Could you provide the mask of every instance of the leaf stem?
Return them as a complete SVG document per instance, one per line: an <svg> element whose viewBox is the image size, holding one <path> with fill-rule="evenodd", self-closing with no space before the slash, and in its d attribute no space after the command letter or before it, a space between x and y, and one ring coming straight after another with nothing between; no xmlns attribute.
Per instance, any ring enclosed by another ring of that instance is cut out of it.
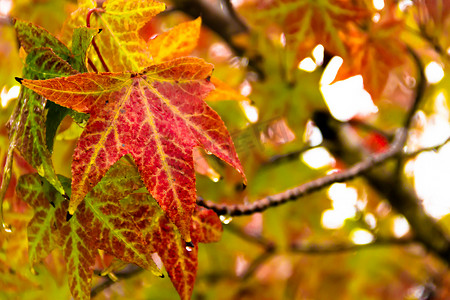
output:
<svg viewBox="0 0 450 300"><path fill-rule="evenodd" d="M89 65L95 73L98 73L98 69L97 68L90 58L88 58L88 63Z"/></svg>
<svg viewBox="0 0 450 300"><path fill-rule="evenodd" d="M0 220L2 224L2 228L1 230L5 232L11 232L11 229L9 225L5 223L4 219L3 208L3 204L10 181L11 177L13 158L13 152L14 148L13 144L10 144L9 149L8 147L7 157L3 171L2 180L0 191Z"/></svg>
<svg viewBox="0 0 450 300"><path fill-rule="evenodd" d="M106 72L110 72L110 71L95 41L95 38L93 38L92 41L92 45L97 54L100 61L105 71ZM90 20L91 16L93 13L104 12L104 10L99 8L93 8L88 11L86 18L86 25L89 29L90 27ZM92 66L90 63L91 67L92 67L93 63Z"/></svg>

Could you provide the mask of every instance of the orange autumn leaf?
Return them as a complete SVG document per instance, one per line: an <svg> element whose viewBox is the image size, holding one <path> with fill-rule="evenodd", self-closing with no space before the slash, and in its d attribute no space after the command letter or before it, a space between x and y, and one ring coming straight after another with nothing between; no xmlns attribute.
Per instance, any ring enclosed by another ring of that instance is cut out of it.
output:
<svg viewBox="0 0 450 300"><path fill-rule="evenodd" d="M347 46L351 59L346 59L336 75L335 81L342 80L357 75L362 75L364 83L364 87L371 95L374 100L378 100L382 94L387 81L389 73L396 67L404 63L407 56L406 46L402 41L398 39L403 25L401 22L392 19L382 22L373 24L368 31L361 31L355 28L350 34L346 36L344 40Z"/></svg>
<svg viewBox="0 0 450 300"><path fill-rule="evenodd" d="M211 78L211 82L214 84L215 88L208 96L205 101L233 100L240 101L246 101L250 102L250 99L243 95L238 91L219 79L213 76Z"/></svg>
<svg viewBox="0 0 450 300"><path fill-rule="evenodd" d="M346 56L347 54L345 46L340 36L340 33L348 31L348 24L371 16L366 9L359 3L347 0L327 0L321 1L299 0L285 0L279 1L271 0L262 2L257 1L251 5L243 9L244 14L255 21L258 26L266 26L272 22L276 23L284 34L286 45L295 52L296 59L293 63L302 58L308 55L317 44L323 44L337 55Z"/></svg>

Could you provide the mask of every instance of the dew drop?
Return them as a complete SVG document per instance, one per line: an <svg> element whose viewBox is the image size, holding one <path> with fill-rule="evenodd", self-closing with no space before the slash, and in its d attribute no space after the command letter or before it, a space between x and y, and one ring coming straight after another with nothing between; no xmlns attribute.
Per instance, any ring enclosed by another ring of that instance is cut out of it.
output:
<svg viewBox="0 0 450 300"><path fill-rule="evenodd" d="M232 221L232 217L230 216L227 217L227 216L222 215L219 217L221 222L226 225L227 224L228 224Z"/></svg>
<svg viewBox="0 0 450 300"><path fill-rule="evenodd" d="M2 225L5 232L10 233L12 232L11 226L5 223L2 224Z"/></svg>
<svg viewBox="0 0 450 300"><path fill-rule="evenodd" d="M185 247L188 252L190 252L194 249L194 245L192 241L186 242L186 247Z"/></svg>

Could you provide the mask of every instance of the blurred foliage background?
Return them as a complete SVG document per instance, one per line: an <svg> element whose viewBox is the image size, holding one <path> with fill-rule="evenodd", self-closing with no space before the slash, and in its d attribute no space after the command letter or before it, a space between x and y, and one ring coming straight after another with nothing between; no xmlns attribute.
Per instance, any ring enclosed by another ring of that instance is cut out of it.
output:
<svg viewBox="0 0 450 300"><path fill-rule="evenodd" d="M448 238L450 227L450 147L445 144L450 135L449 110L450 4L445 0L397 1L393 0L263 1L245 0L223 1L203 0L183 1L167 1L168 10L154 19L141 30L141 37L147 39L197 15L202 15L204 25L195 55L215 64L214 75L234 88L246 97L241 101L222 99L208 103L220 114L230 131L248 179L248 187L243 189L239 174L215 158L199 151L199 157L206 157L205 175L197 175L198 195L215 202L232 204L249 203L332 173L343 171L351 164L387 149L397 128L403 127L414 101L418 78L415 63L406 49L407 44L419 57L425 73L426 87L414 114L405 147L405 155L399 166L398 180L380 188L364 175L343 183L337 183L290 203L248 216L222 218L224 234L220 243L200 245L198 274L193 299L450 299L449 251L437 254L419 239L403 213L393 208L387 191L403 188L410 189L423 210ZM28 262L26 228L33 211L15 196L14 187L19 175L32 172L32 168L16 152L12 180L4 205L6 221L14 227L12 233L0 235L0 299L70 299L61 253L55 251L32 273ZM10 17L27 20L58 35L65 20L79 5L74 1L52 0L0 0L0 161L4 164L9 142L6 124L12 112L19 89L13 77L22 75L23 57L16 40ZM123 279L97 294L96 299L174 299L178 297L168 278L160 279L146 272L129 272L125 269L118 277ZM57 172L70 177L71 155L81 129L68 117L59 128L52 159ZM375 171L387 174L395 172L395 165L390 163ZM103 278L95 277L93 286L101 285ZM103 264L100 260L95 268L101 271Z"/></svg>

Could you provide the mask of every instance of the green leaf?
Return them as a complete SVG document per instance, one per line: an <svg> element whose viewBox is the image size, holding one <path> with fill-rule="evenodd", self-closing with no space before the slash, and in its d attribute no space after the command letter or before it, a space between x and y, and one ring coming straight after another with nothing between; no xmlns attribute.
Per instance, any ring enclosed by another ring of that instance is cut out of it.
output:
<svg viewBox="0 0 450 300"><path fill-rule="evenodd" d="M77 70L82 73L87 72L86 64L87 54L88 49L90 46L93 39L101 30L93 28L82 27L80 28L75 28L72 38L72 52L74 56L74 62L73 67Z"/></svg>
<svg viewBox="0 0 450 300"><path fill-rule="evenodd" d="M24 21L16 20L14 25L16 29L18 39L21 45L27 53L28 53L35 48L47 47L52 49L55 53L59 57L68 62L73 56L71 52L64 43L63 43L51 34L46 30L40 27Z"/></svg>

